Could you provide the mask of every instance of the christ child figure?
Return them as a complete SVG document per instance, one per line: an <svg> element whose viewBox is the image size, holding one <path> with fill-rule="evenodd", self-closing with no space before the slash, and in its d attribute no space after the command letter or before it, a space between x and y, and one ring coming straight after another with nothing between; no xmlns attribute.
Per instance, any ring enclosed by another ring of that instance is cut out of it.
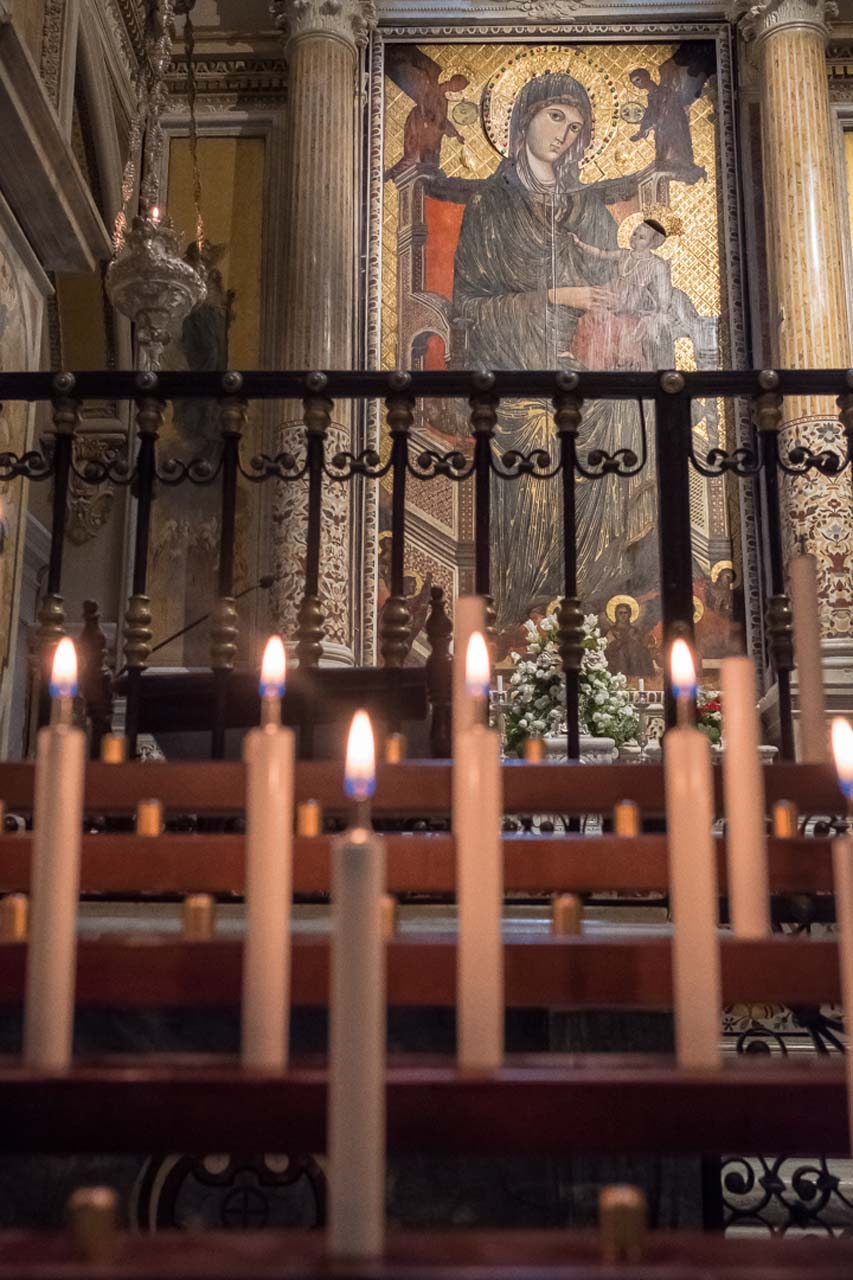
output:
<svg viewBox="0 0 853 1280"><path fill-rule="evenodd" d="M592 261L613 263L614 275L609 287L616 300L611 310L588 310L579 319L575 335L574 352L590 368L630 370L668 368L674 363L669 315L673 294L670 264L655 253L667 235L660 223L650 217L636 225L631 235L628 248L605 249L583 242L573 233L569 233L579 249Z"/></svg>

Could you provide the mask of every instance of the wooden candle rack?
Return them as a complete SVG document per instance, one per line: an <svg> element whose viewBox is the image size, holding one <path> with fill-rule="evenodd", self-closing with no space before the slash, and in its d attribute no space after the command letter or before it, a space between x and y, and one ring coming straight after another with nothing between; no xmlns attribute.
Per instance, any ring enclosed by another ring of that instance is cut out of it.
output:
<svg viewBox="0 0 853 1280"><path fill-rule="evenodd" d="M387 1074L388 1144L391 1152L476 1153L596 1151L845 1153L850 1151L842 1059L735 1059L717 1072L681 1072L671 1060L647 1054L511 1057L497 1073L462 1074L446 1059L391 1059ZM295 1062L284 1078L251 1074L224 1056L151 1056L76 1063L64 1076L39 1075L10 1059L0 1062L0 1150L8 1152L276 1149L324 1150L326 1073L323 1062ZM423 1277L577 1277L598 1272L596 1241L581 1234L468 1233L450 1238L409 1236L390 1244L384 1261L354 1270L326 1261L317 1238L263 1236L220 1248L216 1240L125 1243L114 1274L210 1274L384 1278L409 1273ZM546 937L521 931L505 941L506 999L508 1008L671 1008L670 944L662 938ZM235 940L196 941L137 934L83 939L78 946L77 1002L81 1008L236 1007L241 995L241 944ZM146 836L106 832L84 838L80 890L102 897L211 893L227 899L244 891L244 837L216 832ZM504 842L506 892L667 891L666 836L648 833L635 836L507 835ZM92 764L87 771L85 809L90 815L130 817L142 799L160 799L166 819L188 813L209 819L243 814L245 782L242 764L132 764ZM765 941L721 940L724 1002L815 1005L840 999L837 947L831 940L778 935ZM512 764L503 767L507 813L609 814L619 800L634 800L646 819L664 812L663 772L659 767ZM619 1276L749 1274L753 1266L769 1277L796 1275L798 1250L765 1241L727 1243L701 1238L653 1236L643 1265L618 1268ZM455 938L417 933L388 942L388 998L391 1006L452 1007L455 1001ZM451 896L456 885L452 836L419 832L386 835L389 892ZM450 763L409 762L379 767L374 812L378 818L447 817L450 803ZM770 889L779 895L832 893L830 840L792 838L769 840ZM831 767L777 765L765 770L768 812L776 800L792 800L803 814L840 815L846 810ZM320 935L295 934L293 948L293 1004L323 1007L328 999L329 945ZM296 838L293 888L299 895L328 893L330 836ZM296 799L316 799L328 815L345 811L339 764L306 762L297 767ZM0 1237L0 1280L32 1257L33 1267L62 1268L64 1242ZM26 832L0 836L0 893L28 890L32 839ZM32 811L33 766L0 764L0 796L11 814ZM26 946L0 943L0 1004L15 1007L22 999ZM810 1274L831 1277L853 1274L853 1246L836 1242L808 1252ZM717 841L721 894L726 890L724 843Z"/></svg>

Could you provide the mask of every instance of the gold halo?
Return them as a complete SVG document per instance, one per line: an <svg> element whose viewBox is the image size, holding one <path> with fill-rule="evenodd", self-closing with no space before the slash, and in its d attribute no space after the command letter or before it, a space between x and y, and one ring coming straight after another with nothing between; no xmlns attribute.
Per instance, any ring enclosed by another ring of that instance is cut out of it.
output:
<svg viewBox="0 0 853 1280"><path fill-rule="evenodd" d="M662 244L651 250L659 257L667 259L672 257L677 247L676 238L680 231L680 220L676 219L672 220L678 224L679 230L672 230L667 225L667 221L659 215L659 208L637 211L626 216L619 224L617 232L617 244L624 249L629 249L631 237L636 227L651 218L660 223L666 232L666 237Z"/></svg>
<svg viewBox="0 0 853 1280"><path fill-rule="evenodd" d="M536 45L521 51L495 73L484 88L481 103L484 130L493 147L505 158L509 153L509 129L512 110L518 93L527 81L552 70L564 72L576 79L588 93L592 110L592 141L580 161L581 170L602 152L614 138L619 122L619 99L615 81L603 67L597 65L583 49L552 45L546 46Z"/></svg>
<svg viewBox="0 0 853 1280"><path fill-rule="evenodd" d="M693 597L693 619L694 623L698 623L703 617L705 611L705 607L702 601L695 595Z"/></svg>
<svg viewBox="0 0 853 1280"><path fill-rule="evenodd" d="M739 575L732 561L730 560L722 560L715 563L712 567L709 575L712 582L716 583L721 573L724 569L730 570L733 575L732 587L739 585Z"/></svg>
<svg viewBox="0 0 853 1280"><path fill-rule="evenodd" d="M607 617L611 622L615 622L615 610L618 604L627 604L630 608L630 622L633 623L637 621L640 613L640 607L636 599L628 595L615 595L608 600L604 610Z"/></svg>

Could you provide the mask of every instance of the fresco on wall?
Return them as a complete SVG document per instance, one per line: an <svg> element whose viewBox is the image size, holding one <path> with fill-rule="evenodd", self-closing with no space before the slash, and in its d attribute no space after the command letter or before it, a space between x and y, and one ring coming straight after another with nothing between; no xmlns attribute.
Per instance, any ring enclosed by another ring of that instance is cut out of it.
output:
<svg viewBox="0 0 853 1280"><path fill-rule="evenodd" d="M383 367L611 369L712 368L728 365L719 189L715 45L697 41L680 44L403 44L386 46L382 210L381 355ZM613 667L635 680L660 678L660 617L654 458L638 476L578 483L580 593L585 610L599 615ZM528 479L493 486L493 585L502 652L517 644L524 620L545 608L562 591L558 501L552 485ZM690 496L694 529L697 631L709 659L726 650L739 609L726 496L721 482L698 481ZM641 449L640 405L602 401L585 407L581 443L585 450ZM542 402L516 401L502 404L496 438L499 450L553 449L551 408ZM422 578L431 568L437 579L472 536L462 514L441 530L422 486L415 486L411 527L428 531L436 565L420 564ZM443 449L466 436L466 405L459 403L419 419L419 438ZM706 449L723 442L730 427L718 403L698 402L693 409L697 444ZM645 405L646 423L653 425L653 406ZM460 571L457 589L471 588Z"/></svg>
<svg viewBox="0 0 853 1280"><path fill-rule="evenodd" d="M21 515L21 481L0 481L0 620L0 680L5 679L9 658L15 569L17 560ZM31 366L26 316L27 310L13 259L0 248L0 370L19 371ZM27 404L10 402L0 406L0 453L10 452L20 455L26 448L28 409Z"/></svg>

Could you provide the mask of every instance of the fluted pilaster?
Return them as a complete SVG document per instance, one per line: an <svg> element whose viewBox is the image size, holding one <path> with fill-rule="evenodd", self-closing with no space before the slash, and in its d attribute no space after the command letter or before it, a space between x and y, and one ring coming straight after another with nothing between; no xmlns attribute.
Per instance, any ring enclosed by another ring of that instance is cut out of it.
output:
<svg viewBox="0 0 853 1280"><path fill-rule="evenodd" d="M282 367L294 369L343 369L353 367L355 321L357 129L360 107L359 82L359 50L376 18L373 0L275 0L272 8L284 36L288 66L288 104L285 159L286 171L285 252L287 279ZM322 572L327 588L323 602L328 655L345 660L352 647L350 567L350 486L327 483L324 492ZM304 559L304 504L294 485L282 485L277 499L275 536L278 583L272 600L277 619L285 634L293 634L301 596ZM346 403L334 407L332 436L337 447L350 448L352 415ZM292 450L302 436L300 427L289 427L279 445ZM301 418L301 407L294 406L293 418Z"/></svg>
<svg viewBox="0 0 853 1280"><path fill-rule="evenodd" d="M773 363L779 367L847 367L852 362L843 265L839 201L834 162L834 145L825 60L825 44L836 5L825 0L766 0L762 3L737 4L731 16L739 21L745 38L756 41L759 66L763 169ZM849 475L837 479L811 474L805 477L784 477L782 487L784 531L789 555L804 546L818 557L823 630L825 637L853 637L853 616L849 580L853 557L853 497ZM786 401L780 445L785 452L797 441L820 449L839 443L836 406L822 399L793 398Z"/></svg>

